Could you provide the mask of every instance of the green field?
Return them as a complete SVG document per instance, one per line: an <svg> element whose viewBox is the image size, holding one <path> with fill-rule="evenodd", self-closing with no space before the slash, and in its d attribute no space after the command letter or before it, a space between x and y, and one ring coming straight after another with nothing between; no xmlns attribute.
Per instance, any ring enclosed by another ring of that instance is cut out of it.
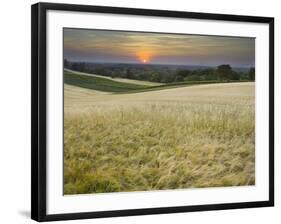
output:
<svg viewBox="0 0 281 224"><path fill-rule="evenodd" d="M146 88L148 86L128 83L125 83L111 80L104 78L91 76L87 76L78 74L75 74L71 72L65 71L64 74L64 83L71 85L78 86L84 88L92 89L101 91L110 92L126 92L131 90L135 90L142 89Z"/></svg>
<svg viewBox="0 0 281 224"><path fill-rule="evenodd" d="M187 86L195 85L212 84L218 83L218 80L202 81L189 81L174 83L164 84L160 84L156 85L155 83L151 83L147 81L145 82L143 81L133 80L130 82L122 82L122 79L118 79L116 80L112 78L95 75L90 75L90 74L72 71L64 71L64 83L67 84L76 86L89 89L107 92L116 93L133 93L151 91ZM219 83L225 83L242 82L240 81L233 81L235 80L226 82L226 81ZM141 84L135 84L137 83L143 83Z"/></svg>
<svg viewBox="0 0 281 224"><path fill-rule="evenodd" d="M124 83L99 77L91 77L65 72L64 104L64 194L73 194L140 191L186 188L255 185L255 83L229 83L197 85L199 83L177 83L170 86L155 87L130 83Z"/></svg>

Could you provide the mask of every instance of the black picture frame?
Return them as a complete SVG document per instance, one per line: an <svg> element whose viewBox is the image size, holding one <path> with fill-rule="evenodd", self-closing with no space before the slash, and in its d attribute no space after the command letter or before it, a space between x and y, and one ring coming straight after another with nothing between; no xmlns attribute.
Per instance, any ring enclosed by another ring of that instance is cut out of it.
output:
<svg viewBox="0 0 281 224"><path fill-rule="evenodd" d="M31 107L32 133L32 139L31 172L32 176L31 185L31 218L37 221L47 221L80 219L139 215L170 213L215 210L262 207L274 206L274 18L268 17L261 17L233 15L187 12L179 11L169 11L145 9L110 7L67 4L44 3L32 4L32 15L31 19L32 31L32 41L31 56L32 62L31 66L32 80L31 87L32 103ZM263 201L236 203L215 204L188 206L168 207L137 209L107 211L79 213L57 214L48 215L46 212L46 165L46 120L47 116L46 111L47 108L46 101L46 14L47 10L57 10L81 12L95 12L117 14L166 17L185 18L242 22L250 22L268 24L269 26L269 123L269 200Z"/></svg>

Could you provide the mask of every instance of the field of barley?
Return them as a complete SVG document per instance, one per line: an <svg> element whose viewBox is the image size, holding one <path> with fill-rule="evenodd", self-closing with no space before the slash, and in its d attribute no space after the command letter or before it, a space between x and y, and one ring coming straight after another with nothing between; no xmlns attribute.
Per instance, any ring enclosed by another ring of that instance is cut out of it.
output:
<svg viewBox="0 0 281 224"><path fill-rule="evenodd" d="M92 89L71 85L71 80L64 84L64 194L76 194L137 191L191 188L251 185L255 185L255 84L250 82L244 83L231 83L200 85L189 86L145 92L114 94L100 89ZM116 86L118 91L125 86Z"/></svg>

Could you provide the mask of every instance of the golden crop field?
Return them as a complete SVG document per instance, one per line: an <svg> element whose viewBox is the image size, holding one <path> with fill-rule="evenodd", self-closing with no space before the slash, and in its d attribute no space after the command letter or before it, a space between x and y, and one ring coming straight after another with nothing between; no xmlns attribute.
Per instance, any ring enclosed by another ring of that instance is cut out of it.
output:
<svg viewBox="0 0 281 224"><path fill-rule="evenodd" d="M113 94L77 87L65 84L64 94L64 194L73 194L119 192L208 187L251 185L255 185L255 84L251 82L233 83L199 85L135 93Z"/></svg>

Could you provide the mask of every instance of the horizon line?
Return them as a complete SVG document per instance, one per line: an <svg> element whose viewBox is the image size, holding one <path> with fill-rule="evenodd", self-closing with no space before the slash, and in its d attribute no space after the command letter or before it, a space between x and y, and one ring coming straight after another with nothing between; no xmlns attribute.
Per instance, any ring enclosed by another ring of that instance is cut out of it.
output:
<svg viewBox="0 0 281 224"><path fill-rule="evenodd" d="M255 65L232 65L229 63L223 63L215 65L209 65L191 64L184 64L166 63L149 63L131 62L124 62L112 61L113 62L106 61L88 61L72 60L64 58L64 60L66 60L70 62L79 63L85 63L102 64L124 64L141 65L156 65L179 66L190 66L207 67L216 67L220 65L227 64L234 68L249 68L254 67L255 69Z"/></svg>

